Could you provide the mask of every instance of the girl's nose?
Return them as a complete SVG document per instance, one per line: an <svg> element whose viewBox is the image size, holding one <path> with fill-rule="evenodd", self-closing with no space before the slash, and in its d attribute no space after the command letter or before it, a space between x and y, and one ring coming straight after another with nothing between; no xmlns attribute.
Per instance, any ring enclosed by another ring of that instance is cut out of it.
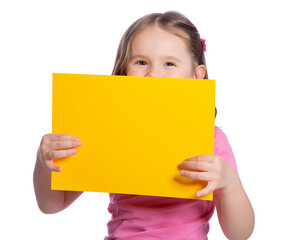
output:
<svg viewBox="0 0 300 240"><path fill-rule="evenodd" d="M149 68L146 74L146 77L163 77L161 71L157 68L159 67L153 67Z"/></svg>

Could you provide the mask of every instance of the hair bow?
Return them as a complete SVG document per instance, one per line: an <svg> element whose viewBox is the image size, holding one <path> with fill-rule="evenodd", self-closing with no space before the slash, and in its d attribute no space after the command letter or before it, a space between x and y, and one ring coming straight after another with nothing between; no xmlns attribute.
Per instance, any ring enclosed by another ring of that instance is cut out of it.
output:
<svg viewBox="0 0 300 240"><path fill-rule="evenodd" d="M201 38L201 40L203 47L203 51L206 52L206 40Z"/></svg>

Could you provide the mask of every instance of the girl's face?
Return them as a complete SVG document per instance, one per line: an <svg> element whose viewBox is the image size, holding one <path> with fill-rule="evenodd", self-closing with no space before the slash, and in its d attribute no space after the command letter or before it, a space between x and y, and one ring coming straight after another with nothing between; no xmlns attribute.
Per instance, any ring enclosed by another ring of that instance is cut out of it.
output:
<svg viewBox="0 0 300 240"><path fill-rule="evenodd" d="M157 77L180 78L203 78L206 70L204 65L198 66L197 69L192 66L195 66L191 57L187 49L186 44L182 38L158 27L154 25L146 28L134 36L132 40L129 58L129 62L126 69L127 76L138 76Z"/></svg>

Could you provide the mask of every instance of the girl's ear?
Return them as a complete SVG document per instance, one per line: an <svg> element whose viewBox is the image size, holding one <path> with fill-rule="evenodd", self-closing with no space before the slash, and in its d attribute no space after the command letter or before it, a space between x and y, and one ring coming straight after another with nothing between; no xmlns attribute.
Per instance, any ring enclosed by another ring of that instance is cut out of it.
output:
<svg viewBox="0 0 300 240"><path fill-rule="evenodd" d="M205 65L198 65L195 70L195 78L198 79L203 79L205 77L206 73L206 69Z"/></svg>

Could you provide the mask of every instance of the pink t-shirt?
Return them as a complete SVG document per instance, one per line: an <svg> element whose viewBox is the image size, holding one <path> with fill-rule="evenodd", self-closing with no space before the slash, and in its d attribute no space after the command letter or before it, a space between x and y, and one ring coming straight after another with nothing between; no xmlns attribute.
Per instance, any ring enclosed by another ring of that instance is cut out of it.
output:
<svg viewBox="0 0 300 240"><path fill-rule="evenodd" d="M213 201L195 200L175 198L135 195L121 194L110 193L110 203L107 210L113 215L107 225L108 229L108 236L104 238L107 240L117 239L122 240L155 240L159 239L186 240L207 239L207 235L209 230L209 221L214 211L215 207ZM214 145L215 154L220 156L232 166L237 171L234 155L226 137L222 130L216 127ZM213 194L217 194L216 190Z"/></svg>

